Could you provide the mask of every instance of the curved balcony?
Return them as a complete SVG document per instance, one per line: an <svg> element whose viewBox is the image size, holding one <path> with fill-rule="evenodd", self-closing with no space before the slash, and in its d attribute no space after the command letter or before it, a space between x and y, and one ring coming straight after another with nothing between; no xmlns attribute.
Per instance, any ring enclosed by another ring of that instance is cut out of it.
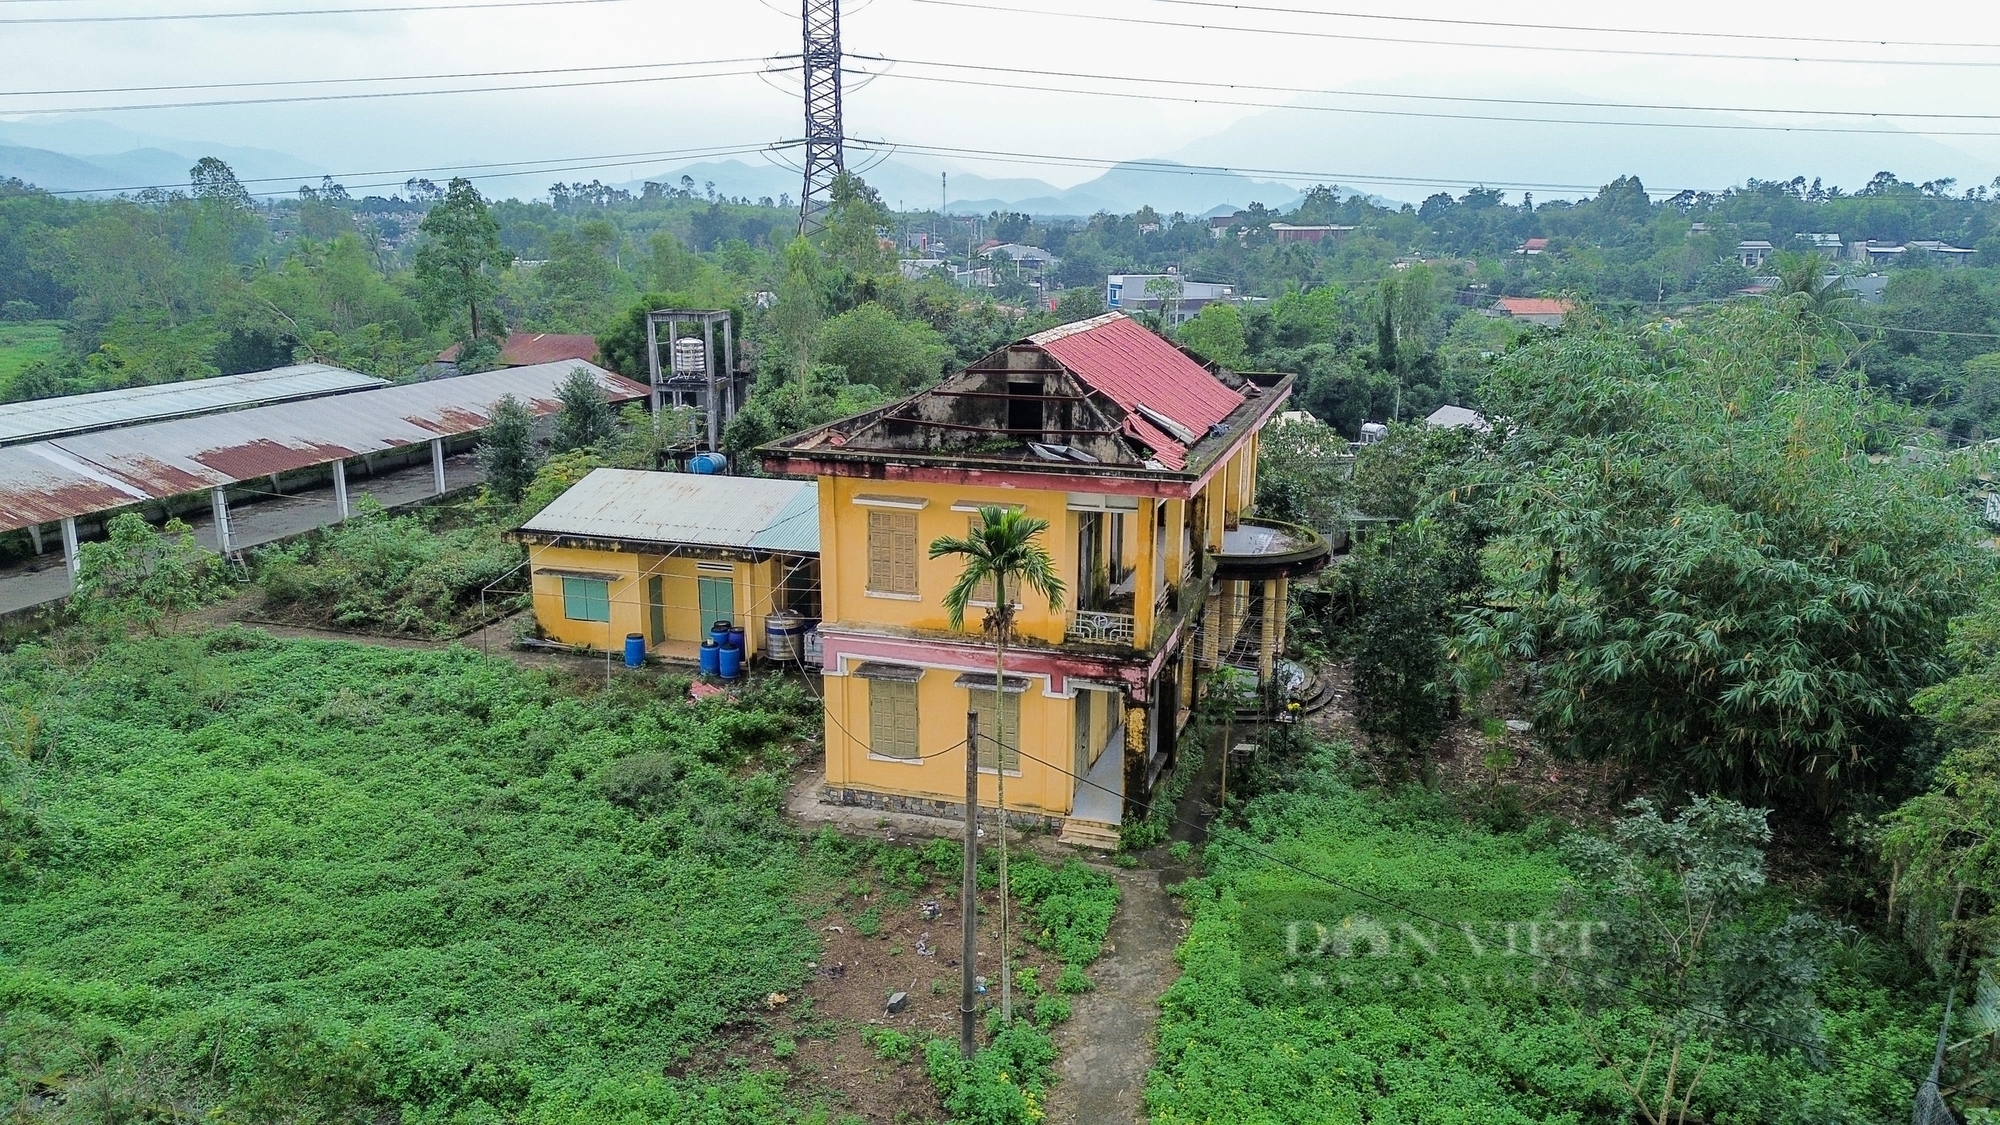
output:
<svg viewBox="0 0 2000 1125"><path fill-rule="evenodd" d="M1325 566L1331 551L1327 540L1307 527L1277 521L1244 517L1237 528L1225 531L1222 549L1214 554L1218 576L1227 579L1267 579L1299 576L1316 572Z"/></svg>

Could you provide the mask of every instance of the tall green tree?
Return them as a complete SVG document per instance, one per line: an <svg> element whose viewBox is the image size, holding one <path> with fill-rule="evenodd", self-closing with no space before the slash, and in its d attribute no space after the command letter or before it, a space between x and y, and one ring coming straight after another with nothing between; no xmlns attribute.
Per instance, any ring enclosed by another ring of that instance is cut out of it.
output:
<svg viewBox="0 0 2000 1125"><path fill-rule="evenodd" d="M945 341L926 323L902 320L882 306L871 301L821 324L813 356L820 362L844 368L851 383L872 385L891 395L910 392L937 379L951 353Z"/></svg>
<svg viewBox="0 0 2000 1125"><path fill-rule="evenodd" d="M618 426L616 413L592 374L586 369L579 367L572 370L559 386L558 395L561 405L556 421L553 448L558 453L590 448L612 436Z"/></svg>
<svg viewBox="0 0 2000 1125"><path fill-rule="evenodd" d="M821 265L819 254L809 241L801 237L793 240L785 252L785 271L778 290L776 303L767 320L789 362L789 373L803 379L815 361L819 340L819 329L824 317L824 302L820 291Z"/></svg>
<svg viewBox="0 0 2000 1125"><path fill-rule="evenodd" d="M502 397L493 410L476 451L479 464L486 474L486 487L496 496L509 503L519 502L537 472L538 460L533 431L534 417L526 406L510 394Z"/></svg>
<svg viewBox="0 0 2000 1125"><path fill-rule="evenodd" d="M429 210L419 228L425 239L416 254L412 269L425 319L433 326L459 322L466 343L501 332L497 317L486 311L499 288L498 272L511 263L514 256L501 245L498 223L486 203L468 179L452 178L441 200Z"/></svg>
<svg viewBox="0 0 2000 1125"><path fill-rule="evenodd" d="M1958 488L1963 471L1946 458L1869 458L1871 432L1909 424L1851 381L1821 374L1845 361L1840 341L1776 304L1733 305L1691 329L1666 335L1583 324L1508 353L1481 394L1500 439L1462 486L1490 499L1503 531L1497 590L1466 622L1474 647L1537 668L1536 727L1557 750L1581 758L1610 759L1697 790L1830 807L1872 792L1914 748L1911 695L1946 674L1945 629L1987 571Z"/></svg>
<svg viewBox="0 0 2000 1125"><path fill-rule="evenodd" d="M978 524L964 537L941 536L929 543L929 558L957 557L962 562L960 574L943 599L952 629L961 628L965 612L978 590L990 584L994 601L982 624L984 632L993 639L995 654L994 716L1003 728L992 735L1000 827L1002 1022L1011 1023L1011 948L1009 944L1008 828L1005 797L1007 745L1004 725L1005 657L1015 620L1015 596L1031 591L1047 599L1051 613L1060 611L1066 589L1052 556L1038 538L1048 527L1048 521L1026 515L1022 510L989 505L980 508Z"/></svg>
<svg viewBox="0 0 2000 1125"><path fill-rule="evenodd" d="M1584 1034L1602 1066L1648 1125L1668 1125L1713 1118L1713 1111L1696 1113L1702 1081L1723 1046L1780 1055L1800 1045L1817 1057L1823 1044L1815 990L1832 927L1810 914L1794 913L1776 926L1761 920L1755 907L1765 884L1763 848L1771 838L1765 811L1706 796L1693 801L1668 820L1650 800L1634 801L1610 838L1582 837L1570 848L1579 877L1565 904L1567 937L1558 939Z"/></svg>

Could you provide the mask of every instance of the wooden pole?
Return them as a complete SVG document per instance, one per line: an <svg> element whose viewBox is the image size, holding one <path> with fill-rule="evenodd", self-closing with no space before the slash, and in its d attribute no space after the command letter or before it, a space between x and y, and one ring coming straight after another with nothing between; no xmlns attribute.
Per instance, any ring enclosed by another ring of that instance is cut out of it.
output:
<svg viewBox="0 0 2000 1125"><path fill-rule="evenodd" d="M961 1052L964 1058L971 1059L975 1051L975 968L976 959L977 893L978 717L976 711L969 711L967 716L966 761L966 792L961 903L962 955L962 981L960 1010Z"/></svg>

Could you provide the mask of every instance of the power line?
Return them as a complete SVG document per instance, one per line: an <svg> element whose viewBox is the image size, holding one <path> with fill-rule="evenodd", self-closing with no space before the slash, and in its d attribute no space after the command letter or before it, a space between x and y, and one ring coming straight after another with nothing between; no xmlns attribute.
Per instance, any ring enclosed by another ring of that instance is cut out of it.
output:
<svg viewBox="0 0 2000 1125"><path fill-rule="evenodd" d="M796 59L796 55L591 66L366 77L314 78L141 86L0 91L0 97L20 97L92 94L139 93L258 88L278 86L445 80L607 72L692 66L714 66Z"/></svg>
<svg viewBox="0 0 2000 1125"><path fill-rule="evenodd" d="M1938 336L1989 339L2000 339L2000 334L1901 327L1896 326L1839 320L1835 322L1854 329L1870 329L1881 331Z"/></svg>
<svg viewBox="0 0 2000 1125"><path fill-rule="evenodd" d="M1356 107L1308 105L1293 103L1221 99L1166 93L1138 93L976 79L902 73L891 70L873 76L925 82L1046 93L1060 93L1143 101L1408 118L1705 130L1858 135L1984 137L2000 136L2000 131L1976 131L1921 129L1867 129L1831 126L1800 126L1694 122L1525 117ZM1223 86L1219 84L1095 75L1078 76L1113 81L1165 83L1175 85ZM1338 94L1335 90L1298 92Z"/></svg>
<svg viewBox="0 0 2000 1125"><path fill-rule="evenodd" d="M769 68L634 77L423 90L401 90L338 94L322 94L215 100L43 108L5 109L7 115L39 115L214 107L344 101L455 94L541 90L637 84L765 74Z"/></svg>
<svg viewBox="0 0 2000 1125"><path fill-rule="evenodd" d="M1686 30L1638 29L1583 25L1550 24L1336 11L1268 5L1221 2L1217 0L1153 0L1153 2L1183 6L1304 15L1320 17L1521 30L1578 32L1606 34L1778 42L1800 42L1839 45L1963 49L2000 49L2000 44L1935 41L1913 41Z"/></svg>
<svg viewBox="0 0 2000 1125"><path fill-rule="evenodd" d="M1835 117L2000 121L2000 114L1811 109L1604 101L1577 99L1544 99L1457 95L1395 93L1193 80L1181 77L1159 78L1059 71L1037 68L1036 74L1068 78L1285 93L1432 102L1617 109ZM849 52L850 57L885 63L1020 75L1020 68L914 59L902 59Z"/></svg>
<svg viewBox="0 0 2000 1125"><path fill-rule="evenodd" d="M26 17L0 19L0 25L42 25L180 21L305 16L425 12L590 5L626 2L630 0L478 0L460 4L417 4L386 6L230 12L174 13L131 15Z"/></svg>
<svg viewBox="0 0 2000 1125"><path fill-rule="evenodd" d="M338 180L360 177L479 172L487 172L489 176L518 176L628 165L654 159L707 157L773 151L791 146L791 141L772 144L706 147L686 149L641 151L628 153L465 165L419 167L399 169L333 173L328 177ZM184 183L132 185L115 188L65 189L44 192L50 195L94 195L153 190L175 190L192 186ZM238 183L296 183L311 177L286 176L242 177ZM359 183L350 186L358 188L374 186L402 186L403 181L385 181L380 183ZM291 194L287 191L250 192L253 196L270 197ZM515 171L488 171L502 169L519 169Z"/></svg>
<svg viewBox="0 0 2000 1125"><path fill-rule="evenodd" d="M1014 7L969 0L909 0L918 4L1022 15L1088 20L1121 24L1328 40L1573 54L1704 59L1731 61L1810 63L1857 65L2000 68L2000 60L1873 59L1788 55L1762 55L1608 47L1586 47L1549 44L1520 44L1398 37L1295 29L1265 28L1154 19L1141 17Z"/></svg>
<svg viewBox="0 0 2000 1125"><path fill-rule="evenodd" d="M1121 160L895 142L885 140L871 142L850 137L850 146L878 149L907 150L926 154L999 159L1050 166L1090 168L1128 167L1146 171L1216 177L1250 175L1276 176L1323 183L1349 182L1424 187L1482 186L1514 189L1595 192L1603 185L1591 185L1449 177L1416 177L1399 175L1240 166L1192 165L1160 160ZM1662 196L1673 193L1650 192Z"/></svg>

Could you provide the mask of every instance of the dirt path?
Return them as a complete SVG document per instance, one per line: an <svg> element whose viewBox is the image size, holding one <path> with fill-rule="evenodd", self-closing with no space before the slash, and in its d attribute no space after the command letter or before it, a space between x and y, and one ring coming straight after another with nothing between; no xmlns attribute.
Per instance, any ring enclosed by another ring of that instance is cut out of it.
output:
<svg viewBox="0 0 2000 1125"><path fill-rule="evenodd" d="M1089 971L1097 988L1074 999L1072 1018L1057 1031L1060 1081L1049 1096L1046 1121L1051 1125L1125 1125L1145 1122L1144 1089L1152 1063L1158 998L1179 974L1172 955L1186 928L1175 902L1163 891L1158 870L1098 867L1121 886L1121 901L1109 933L1106 952Z"/></svg>

